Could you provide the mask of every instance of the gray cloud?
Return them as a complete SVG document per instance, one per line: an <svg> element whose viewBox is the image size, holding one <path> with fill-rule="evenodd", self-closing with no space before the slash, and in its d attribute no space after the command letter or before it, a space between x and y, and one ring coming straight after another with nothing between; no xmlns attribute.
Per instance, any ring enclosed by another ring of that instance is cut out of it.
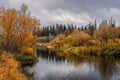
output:
<svg viewBox="0 0 120 80"><path fill-rule="evenodd" d="M0 4L2 5L2 4L7 7L16 8L18 9L21 4L24 3L28 5L29 9L31 12L33 16L35 16L41 20L42 25L54 24L59 23L74 23L81 26L82 25L87 25L90 21L94 21L94 19L97 19L99 23L102 19L110 19L110 17L112 17L116 20L119 21L120 16L120 4L119 6L120 0L0 0Z"/></svg>

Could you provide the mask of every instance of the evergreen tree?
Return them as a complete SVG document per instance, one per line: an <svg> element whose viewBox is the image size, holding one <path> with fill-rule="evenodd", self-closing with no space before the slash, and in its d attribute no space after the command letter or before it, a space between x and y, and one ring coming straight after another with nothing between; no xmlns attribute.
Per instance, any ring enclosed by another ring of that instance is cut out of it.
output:
<svg viewBox="0 0 120 80"><path fill-rule="evenodd" d="M81 30L82 32L84 30L82 25Z"/></svg>
<svg viewBox="0 0 120 80"><path fill-rule="evenodd" d="M98 29L97 28L97 22L95 18L94 26L94 30Z"/></svg>
<svg viewBox="0 0 120 80"><path fill-rule="evenodd" d="M66 31L67 28L65 24L64 23L64 27L63 31Z"/></svg>
<svg viewBox="0 0 120 80"><path fill-rule="evenodd" d="M88 30L87 29L86 25L84 30Z"/></svg>

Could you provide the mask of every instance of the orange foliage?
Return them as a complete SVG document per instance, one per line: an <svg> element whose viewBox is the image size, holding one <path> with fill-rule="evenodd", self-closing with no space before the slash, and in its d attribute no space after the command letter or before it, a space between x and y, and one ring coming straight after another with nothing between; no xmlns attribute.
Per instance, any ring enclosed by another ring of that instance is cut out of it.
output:
<svg viewBox="0 0 120 80"><path fill-rule="evenodd" d="M21 73L20 68L20 64L14 59L12 54L9 53L9 54L5 52L3 52L3 53L0 57L1 57L0 60L0 80L27 80L27 78Z"/></svg>
<svg viewBox="0 0 120 80"><path fill-rule="evenodd" d="M24 53L25 51L26 56L28 54L32 54L33 52L33 48L25 48Z"/></svg>
<svg viewBox="0 0 120 80"><path fill-rule="evenodd" d="M38 25L40 24L39 20L38 20L34 17L28 17L19 15L15 9L6 9L1 12L0 13L0 28L1 30L0 35L0 39L1 41L0 46L5 50L10 51L14 52L12 51L17 51L21 52L23 48L30 47L31 47L35 44L36 40L36 38L34 36L35 31L37 26Z"/></svg>

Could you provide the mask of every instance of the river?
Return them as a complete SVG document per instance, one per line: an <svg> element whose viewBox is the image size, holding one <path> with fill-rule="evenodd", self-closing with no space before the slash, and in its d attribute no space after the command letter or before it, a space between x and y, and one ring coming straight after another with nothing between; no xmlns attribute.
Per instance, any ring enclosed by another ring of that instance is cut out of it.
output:
<svg viewBox="0 0 120 80"><path fill-rule="evenodd" d="M38 60L33 66L28 66L24 68L25 70L31 74L32 74L32 80L120 80L120 61L119 59L109 58L92 57L80 58L73 56L62 56L58 55L54 52L49 50L47 51L45 51L37 50Z"/></svg>

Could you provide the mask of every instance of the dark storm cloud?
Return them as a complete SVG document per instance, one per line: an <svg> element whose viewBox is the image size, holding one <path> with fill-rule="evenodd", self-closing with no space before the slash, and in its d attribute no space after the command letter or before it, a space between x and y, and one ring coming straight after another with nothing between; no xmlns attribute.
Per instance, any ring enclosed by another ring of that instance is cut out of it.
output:
<svg viewBox="0 0 120 80"><path fill-rule="evenodd" d="M112 17L118 21L119 21L120 17L120 0L0 0L0 4L4 4L3 5L8 7L17 8L17 10L22 3L23 3L27 4L32 14L33 15L37 17L41 20L42 25L48 24L63 23L72 23L72 22L79 25L84 25L90 22L90 21L94 21L94 19L96 19L100 22L103 19L110 19L108 18Z"/></svg>

